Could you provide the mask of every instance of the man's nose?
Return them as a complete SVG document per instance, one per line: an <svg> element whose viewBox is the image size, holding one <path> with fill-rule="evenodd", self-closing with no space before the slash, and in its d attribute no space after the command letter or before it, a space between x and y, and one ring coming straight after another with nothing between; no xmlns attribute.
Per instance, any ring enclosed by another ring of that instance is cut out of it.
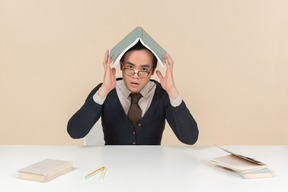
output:
<svg viewBox="0 0 288 192"><path fill-rule="evenodd" d="M131 77L136 78L140 78L138 74L139 72L136 70L134 70L134 75Z"/></svg>

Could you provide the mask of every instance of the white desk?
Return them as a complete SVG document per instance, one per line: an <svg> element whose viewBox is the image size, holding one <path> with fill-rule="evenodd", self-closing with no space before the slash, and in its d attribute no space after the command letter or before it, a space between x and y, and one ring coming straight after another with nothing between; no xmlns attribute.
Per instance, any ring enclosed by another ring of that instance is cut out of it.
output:
<svg viewBox="0 0 288 192"><path fill-rule="evenodd" d="M182 147L150 146L113 146L93 147L71 146L10 146L0 146L0 192L23 191L39 191L43 192L62 191L74 192L84 191L88 192L92 191L107 192L105 191L118 192L144 192L155 191L159 192L206 191L219 191L223 192L230 191L249 192L247 191L260 192L288 192L288 146L222 146L229 150L259 159L268 164L270 168L275 174L274 178L254 179L245 180L236 174L217 167L209 163L209 159L219 156L228 154L214 146L187 146ZM74 161L74 169L66 174L59 177L47 183L41 183L17 179L17 170L36 162L47 158L51 158ZM100 181L100 175L96 175L85 182L82 181L82 177L102 166L107 166L107 172L103 182Z"/></svg>

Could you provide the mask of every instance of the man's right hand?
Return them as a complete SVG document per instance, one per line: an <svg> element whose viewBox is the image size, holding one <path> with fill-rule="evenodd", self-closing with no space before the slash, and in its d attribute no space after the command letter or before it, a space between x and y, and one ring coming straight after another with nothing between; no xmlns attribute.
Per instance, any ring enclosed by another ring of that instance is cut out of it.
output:
<svg viewBox="0 0 288 192"><path fill-rule="evenodd" d="M111 59L109 57L109 50L107 50L105 54L103 64L104 70L105 70L103 83L101 87L100 87L98 91L98 94L101 98L105 98L110 91L115 88L116 84L116 70L115 68L111 68Z"/></svg>

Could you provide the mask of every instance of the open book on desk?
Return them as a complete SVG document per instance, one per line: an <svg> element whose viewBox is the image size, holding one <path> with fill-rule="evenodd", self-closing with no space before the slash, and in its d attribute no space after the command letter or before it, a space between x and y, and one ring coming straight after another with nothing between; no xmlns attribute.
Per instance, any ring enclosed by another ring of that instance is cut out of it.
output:
<svg viewBox="0 0 288 192"><path fill-rule="evenodd" d="M216 146L230 154L228 155L214 158L210 160L210 162L216 165L224 168L229 169L237 173L243 177L243 178L247 178L272 177L272 171L268 169L268 165L252 158L244 156L245 155L236 154L232 152L218 146Z"/></svg>

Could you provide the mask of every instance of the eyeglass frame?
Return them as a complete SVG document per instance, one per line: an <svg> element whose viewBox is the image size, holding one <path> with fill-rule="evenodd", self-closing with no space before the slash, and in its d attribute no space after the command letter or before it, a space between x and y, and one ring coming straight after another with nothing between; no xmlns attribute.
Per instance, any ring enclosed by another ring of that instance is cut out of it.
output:
<svg viewBox="0 0 288 192"><path fill-rule="evenodd" d="M122 65L122 69L123 69L125 74L131 77L135 75L136 72L139 78L147 78L149 75L154 69L154 67L151 67L153 68L149 71L140 71L129 68L124 67L123 63ZM126 73L126 69L131 70L135 71L134 72L132 76L131 74L131 76ZM147 76L145 77L140 77L139 72L143 72L147 73Z"/></svg>

